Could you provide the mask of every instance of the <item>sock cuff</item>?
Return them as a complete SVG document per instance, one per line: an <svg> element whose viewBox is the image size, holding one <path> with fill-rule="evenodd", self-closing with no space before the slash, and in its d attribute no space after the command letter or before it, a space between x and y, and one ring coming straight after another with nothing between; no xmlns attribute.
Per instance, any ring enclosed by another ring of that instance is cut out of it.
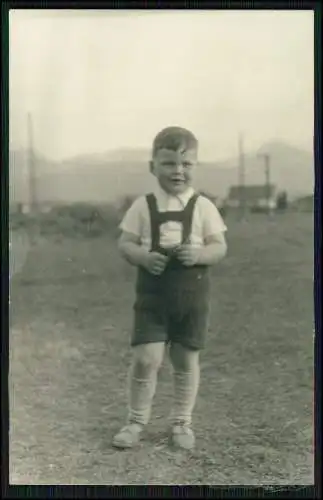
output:
<svg viewBox="0 0 323 500"><path fill-rule="evenodd" d="M132 379L134 381L140 383L152 383L154 381L155 377L154 376L148 377L150 378L144 379L138 378L133 376Z"/></svg>
<svg viewBox="0 0 323 500"><path fill-rule="evenodd" d="M175 369L173 373L175 377L180 378L185 378L189 376L195 376L197 372L197 370L193 370L182 372L184 371L175 371Z"/></svg>

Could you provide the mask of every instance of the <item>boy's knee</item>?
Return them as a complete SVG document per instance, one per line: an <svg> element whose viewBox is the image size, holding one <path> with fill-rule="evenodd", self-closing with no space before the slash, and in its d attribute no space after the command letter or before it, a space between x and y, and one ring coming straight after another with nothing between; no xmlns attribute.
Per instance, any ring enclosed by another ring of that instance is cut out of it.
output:
<svg viewBox="0 0 323 500"><path fill-rule="evenodd" d="M157 371L160 367L162 363L163 359L164 351L164 343L153 343L149 344L145 344L134 347L134 368L136 377L140 378L144 378L151 373Z"/></svg>
<svg viewBox="0 0 323 500"><path fill-rule="evenodd" d="M195 368L199 366L199 351L195 350L189 349L177 343L173 343L170 348L170 356L173 367L176 371L180 371L187 372L194 370Z"/></svg>

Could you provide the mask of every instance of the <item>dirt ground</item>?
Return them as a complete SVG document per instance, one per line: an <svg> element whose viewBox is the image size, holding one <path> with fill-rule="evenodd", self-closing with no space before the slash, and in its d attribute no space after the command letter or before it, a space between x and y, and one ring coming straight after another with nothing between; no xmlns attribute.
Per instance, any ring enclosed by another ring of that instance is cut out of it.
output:
<svg viewBox="0 0 323 500"><path fill-rule="evenodd" d="M11 281L10 378L10 484L210 484L217 485L313 484L313 337L314 323L313 300L313 217L309 214L287 214L268 219L263 215L255 215L244 223L228 220L228 256L213 272L212 318L207 347L201 356L201 385L194 416L197 445L193 452L172 452L167 445L168 416L172 401L171 369L167 357L161 370L151 423L139 448L129 451L117 451L111 447L111 439L125 419L127 370L130 360L129 336L131 329L134 270L120 259L113 237L88 239L42 238L24 254L26 241L21 233L12 234L12 255L24 260L16 268Z"/></svg>

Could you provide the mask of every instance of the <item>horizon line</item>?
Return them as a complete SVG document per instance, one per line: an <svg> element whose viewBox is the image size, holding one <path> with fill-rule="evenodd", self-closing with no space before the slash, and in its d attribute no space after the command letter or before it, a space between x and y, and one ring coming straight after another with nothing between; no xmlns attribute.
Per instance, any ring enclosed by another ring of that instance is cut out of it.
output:
<svg viewBox="0 0 323 500"><path fill-rule="evenodd" d="M63 163L75 160L83 158L81 157L97 156L119 152L134 151L134 152L145 151L149 153L151 148L141 146L136 148L135 146L121 146L115 148L85 153L77 153L73 155L65 156L59 159L55 159L47 155L37 148L33 148L34 154L44 158L44 159L53 163ZM314 154L314 149L310 149L282 140L274 139L267 141L257 148L249 149L245 149L244 155L248 155L256 153L265 146L282 145L307 153ZM218 159L204 158L200 160L200 163L218 163L227 162L239 156L238 149L237 147L236 155L229 157ZM22 147L9 147L9 153L20 152L28 152L32 148ZM119 160L110 160L113 161L121 161Z"/></svg>

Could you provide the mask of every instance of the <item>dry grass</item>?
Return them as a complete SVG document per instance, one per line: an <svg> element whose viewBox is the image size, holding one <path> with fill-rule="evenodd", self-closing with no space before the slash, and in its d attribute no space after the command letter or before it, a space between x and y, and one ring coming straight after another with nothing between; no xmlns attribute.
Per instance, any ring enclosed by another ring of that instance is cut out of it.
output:
<svg viewBox="0 0 323 500"><path fill-rule="evenodd" d="M265 216L255 216L243 225L229 220L229 256L214 272L213 313L208 345L201 358L202 370L201 387L195 413L196 450L188 453L172 452L166 447L167 420L172 398L172 386L169 363L166 359L160 374L152 421L144 440L136 451L118 452L110 446L111 438L123 422L125 413L127 367L130 360L129 338L134 270L120 260L113 239L103 238L90 240L42 239L28 254L23 269L13 277L11 294L10 375L10 483L20 484L313 484L312 445L313 348L313 223L311 215L292 214L267 220Z"/></svg>

